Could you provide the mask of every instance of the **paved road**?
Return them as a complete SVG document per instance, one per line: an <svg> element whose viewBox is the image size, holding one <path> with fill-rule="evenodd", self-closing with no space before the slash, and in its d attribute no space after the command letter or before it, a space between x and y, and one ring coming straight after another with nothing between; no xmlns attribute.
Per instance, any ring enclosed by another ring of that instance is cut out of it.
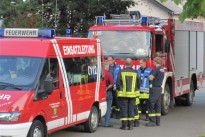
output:
<svg viewBox="0 0 205 137"><path fill-rule="evenodd" d="M82 127L75 127L68 129L62 130L49 135L49 137L91 137L89 136L96 137L115 137L113 136L122 137L197 137L201 136L205 137L205 83L204 85L200 90L196 92L194 103L191 107L180 106L176 106L170 110L169 114L165 116L162 116L161 125L160 127L145 127L145 121L141 120L140 119L141 124L140 127L133 129L135 130L129 131L123 131L119 129L120 125L120 121L116 119L112 119L112 123L114 126L113 128L109 128L99 127L97 131L94 133L84 133Z"/></svg>

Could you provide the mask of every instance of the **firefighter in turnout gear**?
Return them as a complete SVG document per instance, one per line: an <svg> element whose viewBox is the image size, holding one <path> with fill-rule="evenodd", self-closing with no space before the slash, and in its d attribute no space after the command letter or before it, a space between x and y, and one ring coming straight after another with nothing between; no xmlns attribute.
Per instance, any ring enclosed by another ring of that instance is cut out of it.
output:
<svg viewBox="0 0 205 137"><path fill-rule="evenodd" d="M144 120L148 120L148 114L147 105L147 101L149 98L149 93L150 87L149 76L152 70L151 68L147 67L146 62L146 60L145 59L141 59L140 62L140 68L137 70L138 76L140 80L140 96L139 94L140 105L138 106L139 108L139 114L141 114L143 110L144 110L146 114L146 119Z"/></svg>
<svg viewBox="0 0 205 137"><path fill-rule="evenodd" d="M112 89L113 96L112 109L112 117L115 118L120 118L120 114L119 99L117 97L116 86L116 82L118 74L121 69L119 65L115 63L115 60L113 56L109 56L108 58L109 66L109 71L112 75L114 80L114 85Z"/></svg>
<svg viewBox="0 0 205 137"><path fill-rule="evenodd" d="M139 85L136 84L140 83L138 81L137 73L132 67L132 60L131 58L127 58L125 61L125 64L126 68L125 68L119 72L117 79L116 86L118 98L120 98L120 110L121 116L120 120L122 121L122 125L120 128L120 129L125 130L127 129L132 130L134 125L134 115L135 103L138 90Z"/></svg>
<svg viewBox="0 0 205 137"><path fill-rule="evenodd" d="M149 77L150 81L152 82L152 86L150 88L150 95L148 101L148 105L149 119L149 123L146 124L146 126L160 126L161 108L161 100L162 84L164 77L164 69L161 65L162 62L160 57L155 57L154 60L154 64L156 68L152 71Z"/></svg>

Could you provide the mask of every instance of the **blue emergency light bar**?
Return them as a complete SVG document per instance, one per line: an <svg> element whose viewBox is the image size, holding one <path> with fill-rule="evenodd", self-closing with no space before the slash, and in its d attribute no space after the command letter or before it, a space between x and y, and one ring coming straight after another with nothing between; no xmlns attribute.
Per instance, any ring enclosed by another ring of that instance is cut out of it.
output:
<svg viewBox="0 0 205 137"><path fill-rule="evenodd" d="M55 36L55 30L53 29L45 29L41 28L37 29L33 29L17 28L0 28L0 37L9 37L24 38L54 38Z"/></svg>
<svg viewBox="0 0 205 137"><path fill-rule="evenodd" d="M71 32L72 30L68 28L67 30L66 28L66 36L70 37L71 36Z"/></svg>
<svg viewBox="0 0 205 137"><path fill-rule="evenodd" d="M142 17L141 20L141 24L143 25L147 25L149 20L149 18L147 17Z"/></svg>
<svg viewBox="0 0 205 137"><path fill-rule="evenodd" d="M98 16L97 15L96 20L97 25L102 25L105 18L105 16Z"/></svg>
<svg viewBox="0 0 205 137"><path fill-rule="evenodd" d="M141 25L152 25L150 24L155 25L160 23L160 19L156 17L147 16L143 16L141 19Z"/></svg>

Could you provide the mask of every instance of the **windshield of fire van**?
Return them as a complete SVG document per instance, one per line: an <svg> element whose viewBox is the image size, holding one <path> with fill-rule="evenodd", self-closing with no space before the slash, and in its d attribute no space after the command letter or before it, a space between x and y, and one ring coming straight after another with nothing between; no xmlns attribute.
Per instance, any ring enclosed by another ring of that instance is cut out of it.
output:
<svg viewBox="0 0 205 137"><path fill-rule="evenodd" d="M43 60L42 58L26 57L5 56L0 56L0 90L30 90L34 88L34 84L40 69L40 67L42 64Z"/></svg>
<svg viewBox="0 0 205 137"><path fill-rule="evenodd" d="M92 38L93 36L93 34L97 34L99 39L100 39L104 55L109 55L120 56L125 56L134 57L138 59L148 57L150 53L150 48L151 36L150 32L144 31L126 31L122 30L124 31L90 31L88 35L88 37Z"/></svg>

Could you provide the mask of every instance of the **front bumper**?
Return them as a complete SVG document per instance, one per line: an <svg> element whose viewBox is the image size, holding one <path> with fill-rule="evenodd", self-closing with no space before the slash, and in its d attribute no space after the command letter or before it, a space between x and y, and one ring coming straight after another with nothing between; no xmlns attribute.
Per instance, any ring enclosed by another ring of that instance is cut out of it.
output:
<svg viewBox="0 0 205 137"><path fill-rule="evenodd" d="M0 137L26 137L30 128L31 124L33 123L31 122L27 123L15 124L0 124Z"/></svg>

